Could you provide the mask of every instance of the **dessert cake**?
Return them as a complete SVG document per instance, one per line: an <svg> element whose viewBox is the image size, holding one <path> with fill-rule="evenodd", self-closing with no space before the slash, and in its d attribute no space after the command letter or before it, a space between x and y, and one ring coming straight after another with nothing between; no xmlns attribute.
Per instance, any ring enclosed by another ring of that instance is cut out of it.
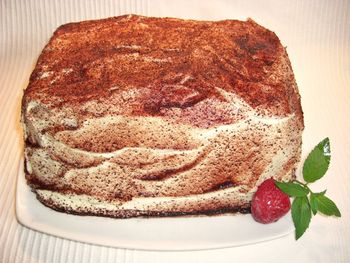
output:
<svg viewBox="0 0 350 263"><path fill-rule="evenodd" d="M292 179L301 154L303 117L298 90L286 51L275 34L251 20L200 21L127 15L107 19L66 24L58 28L41 53L24 94L22 104L22 118L25 140L25 175L28 183L43 204L56 210L70 213L124 218L138 216L170 216L188 214L206 214L232 212L249 212L251 198L260 183L270 177L283 181Z"/></svg>

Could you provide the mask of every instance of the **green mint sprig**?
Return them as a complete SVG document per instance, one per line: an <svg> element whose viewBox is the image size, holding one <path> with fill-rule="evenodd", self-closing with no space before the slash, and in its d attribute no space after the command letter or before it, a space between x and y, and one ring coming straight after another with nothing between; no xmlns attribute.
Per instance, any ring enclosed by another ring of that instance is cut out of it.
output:
<svg viewBox="0 0 350 263"><path fill-rule="evenodd" d="M317 214L319 212L328 216L332 216L341 217L341 214L335 203L332 200L325 196L326 190L318 193L312 192L309 187L309 183L315 182L324 176L329 166L331 155L329 138L325 138L311 151L304 163L303 168L303 178L305 183L295 180L288 182L281 182L275 181L276 186L282 191L288 195L294 198L291 209L292 217L295 228L295 233L296 240L301 237L309 226L312 216Z"/></svg>

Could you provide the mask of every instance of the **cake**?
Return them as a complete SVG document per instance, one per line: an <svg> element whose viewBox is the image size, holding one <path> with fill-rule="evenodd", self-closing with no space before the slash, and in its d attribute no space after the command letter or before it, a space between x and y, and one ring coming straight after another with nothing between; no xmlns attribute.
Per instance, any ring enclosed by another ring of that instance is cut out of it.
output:
<svg viewBox="0 0 350 263"><path fill-rule="evenodd" d="M126 15L112 18L64 24L56 30L39 57L22 99L22 120L25 143L24 155L26 181L40 202L51 208L68 213L123 218L141 216L171 216L193 214L218 214L230 212L249 213L252 196L261 182L271 177L281 181L293 179L301 155L302 133L304 126L300 97L286 49L281 44L276 34L251 20L201 21Z"/></svg>

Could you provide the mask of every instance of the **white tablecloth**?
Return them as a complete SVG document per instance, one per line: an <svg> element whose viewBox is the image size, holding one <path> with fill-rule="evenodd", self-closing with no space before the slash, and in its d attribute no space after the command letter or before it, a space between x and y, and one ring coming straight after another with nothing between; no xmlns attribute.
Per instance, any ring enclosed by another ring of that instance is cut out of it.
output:
<svg viewBox="0 0 350 263"><path fill-rule="evenodd" d="M149 0L117 1L41 1L1 0L0 5L0 257L0 262L174 262L335 262L350 262L350 213L348 207L350 203L350 176L349 172L350 148L350 48L350 2L346 0L272 1L203 1L153 1ZM332 157L330 170L325 177L313 186L314 189L328 189L327 193L338 205L342 213L342 219L328 218L319 215L315 217L305 235L296 242L292 234L275 240L247 246L203 251L171 252L164 252L129 250L103 247L66 240L31 230L19 224L16 219L15 208L15 188L18 164L23 148L19 122L20 102L22 94L39 53L56 27L67 22L121 15L132 13L154 16L168 16L209 20L226 19L244 19L250 17L266 27L276 32L288 51L302 98L306 127L304 134L304 149L308 149L326 136L330 137L332 145Z"/></svg>

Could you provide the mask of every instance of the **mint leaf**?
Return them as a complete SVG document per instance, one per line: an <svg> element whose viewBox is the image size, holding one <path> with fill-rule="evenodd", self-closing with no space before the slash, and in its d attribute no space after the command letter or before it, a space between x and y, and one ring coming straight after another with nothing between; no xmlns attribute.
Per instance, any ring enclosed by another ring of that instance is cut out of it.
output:
<svg viewBox="0 0 350 263"><path fill-rule="evenodd" d="M314 194L314 197L316 205L317 211L329 216L335 215L333 216L341 217L341 214L335 203L330 199L323 194L321 193L317 194Z"/></svg>
<svg viewBox="0 0 350 263"><path fill-rule="evenodd" d="M310 196L310 205L313 215L316 215L317 213L317 204L316 197L314 193L311 193Z"/></svg>
<svg viewBox="0 0 350 263"><path fill-rule="evenodd" d="M282 191L288 195L294 197L308 196L309 190L305 187L299 184L291 182L279 182L275 181L275 185Z"/></svg>
<svg viewBox="0 0 350 263"><path fill-rule="evenodd" d="M315 193L311 192L310 195L310 203L311 209L314 215L316 215L318 210L317 196L320 195L324 195L326 192L326 190L323 191L319 193Z"/></svg>
<svg viewBox="0 0 350 263"><path fill-rule="evenodd" d="M329 166L330 158L331 157L330 148L329 138L326 138L320 142L311 152L308 156L304 163L303 170L303 176L305 181L310 183L315 181L321 178L326 172Z"/></svg>
<svg viewBox="0 0 350 263"><path fill-rule="evenodd" d="M309 225L311 218L311 211L309 202L308 197L304 196L302 197L295 197L292 204L292 216L293 222L295 227L296 239L299 239L303 234L309 226Z"/></svg>

